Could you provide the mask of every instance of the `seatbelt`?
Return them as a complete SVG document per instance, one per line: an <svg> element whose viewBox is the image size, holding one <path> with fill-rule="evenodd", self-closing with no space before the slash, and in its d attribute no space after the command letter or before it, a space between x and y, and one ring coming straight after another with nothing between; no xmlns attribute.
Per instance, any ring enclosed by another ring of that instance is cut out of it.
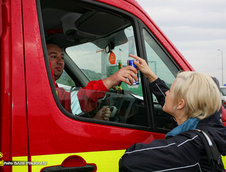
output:
<svg viewBox="0 0 226 172"><path fill-rule="evenodd" d="M224 167L222 160L221 154L220 154L216 145L214 141L210 135L203 131L198 129L194 129L196 130L191 130L191 132L193 132L197 134L201 139L204 145L208 158L209 163L211 166L211 171L214 172L225 172Z"/></svg>

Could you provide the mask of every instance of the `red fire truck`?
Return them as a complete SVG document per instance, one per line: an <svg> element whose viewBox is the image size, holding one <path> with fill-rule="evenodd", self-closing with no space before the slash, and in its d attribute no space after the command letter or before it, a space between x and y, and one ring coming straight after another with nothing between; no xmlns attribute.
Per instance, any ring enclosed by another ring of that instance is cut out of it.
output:
<svg viewBox="0 0 226 172"><path fill-rule="evenodd" d="M109 76L119 69L119 64L125 67L130 54L134 54L144 58L155 73L170 86L179 70L194 70L189 64L139 5L135 0L21 0L0 0L1 75L0 150L0 159L1 171L7 172L16 171L23 172L76 170L105 172L118 171L118 161L128 147L137 142L147 143L153 140L164 138L165 134L174 127L175 123L168 114L163 112L155 97L148 88L148 81L139 73L139 84L131 87L124 83L119 87L109 90L103 98L98 101L98 107L106 105L111 108L111 116L109 121L96 120L84 113L80 115L73 112L68 112L60 102L56 90L50 67L46 45L49 42L56 42L64 51L65 68L61 77L56 81L60 87L71 93L71 99L78 89L85 86L92 80L100 80ZM226 116L223 114L223 122L226 126Z"/></svg>

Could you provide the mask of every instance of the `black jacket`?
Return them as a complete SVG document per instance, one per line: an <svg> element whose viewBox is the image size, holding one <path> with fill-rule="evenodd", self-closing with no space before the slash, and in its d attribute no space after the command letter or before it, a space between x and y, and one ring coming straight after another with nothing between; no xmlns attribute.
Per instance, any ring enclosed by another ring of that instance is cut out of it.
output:
<svg viewBox="0 0 226 172"><path fill-rule="evenodd" d="M119 167L121 172L148 172L152 171L165 172L179 171L184 172L188 171L191 172L200 171L204 172L210 170L206 153L203 145L200 139L196 133L191 132L187 131L188 132L181 133L173 137L168 137L164 139L160 140L155 140L148 144L140 143L135 144L126 150L126 152L120 160ZM221 112L217 112L206 119L199 121L199 122L196 128L200 129L209 133L215 141L220 153L223 155L226 155L226 129L219 120ZM165 92L169 89L162 80L158 79L156 81L150 84L150 88L156 96L160 104L163 105L165 100Z"/></svg>

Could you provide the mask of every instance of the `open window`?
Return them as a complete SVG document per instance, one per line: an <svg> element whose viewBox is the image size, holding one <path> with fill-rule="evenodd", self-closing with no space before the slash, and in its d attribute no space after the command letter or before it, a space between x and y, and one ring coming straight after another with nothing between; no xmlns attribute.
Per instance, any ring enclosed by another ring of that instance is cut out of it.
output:
<svg viewBox="0 0 226 172"><path fill-rule="evenodd" d="M111 111L110 118L106 123L120 123L146 127L148 126L148 118L143 97L142 84L141 79L137 85L129 86L124 83L114 87L107 91L92 89L86 85L95 80L98 81L110 76L122 67L127 66L127 60L129 60L129 54L137 54L136 39L133 23L133 19L124 14L114 10L103 7L100 3L94 2L90 4L79 1L71 1L67 3L57 0L41 0L41 5L42 17L45 35L46 44L56 44L61 48L64 54L65 69L61 77L57 80L58 88L56 88L57 94L62 104L60 107L66 109L70 113L64 113L70 117L81 120L92 119L96 122L98 122L95 117L102 107L109 107ZM70 96L59 96L59 86L62 92ZM65 106L65 102L70 103L70 111ZM138 76L140 80L140 74Z"/></svg>

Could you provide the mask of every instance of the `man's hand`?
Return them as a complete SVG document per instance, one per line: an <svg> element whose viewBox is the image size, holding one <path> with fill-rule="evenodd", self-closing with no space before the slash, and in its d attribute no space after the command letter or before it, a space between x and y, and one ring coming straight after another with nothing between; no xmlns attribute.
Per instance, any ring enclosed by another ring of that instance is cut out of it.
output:
<svg viewBox="0 0 226 172"><path fill-rule="evenodd" d="M107 89L109 89L114 86L120 85L122 81L123 82L124 82L128 84L128 85L132 85L133 84L133 80L138 80L137 75L137 69L131 66L126 66L128 67L125 67L121 69L120 69L112 75L107 78L103 79L103 82Z"/></svg>
<svg viewBox="0 0 226 172"><path fill-rule="evenodd" d="M107 106L103 106L97 113L93 118L95 119L109 121L110 116L111 112L109 107Z"/></svg>

